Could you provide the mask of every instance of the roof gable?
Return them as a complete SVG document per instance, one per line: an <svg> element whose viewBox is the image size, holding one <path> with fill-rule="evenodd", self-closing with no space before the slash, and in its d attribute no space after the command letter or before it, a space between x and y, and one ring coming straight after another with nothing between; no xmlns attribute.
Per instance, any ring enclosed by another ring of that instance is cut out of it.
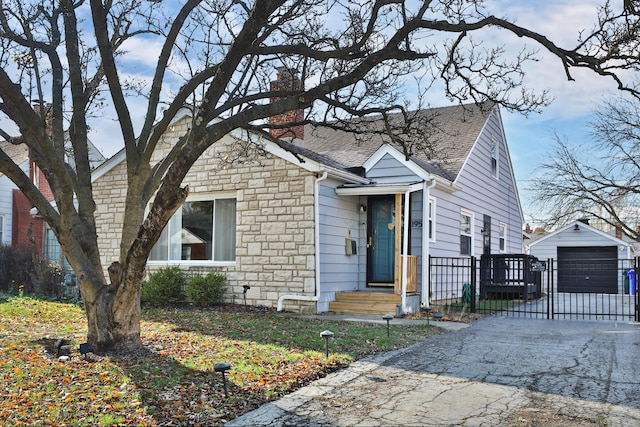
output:
<svg viewBox="0 0 640 427"><path fill-rule="evenodd" d="M369 172L377 167L386 158L390 158L394 159L398 166L407 170L407 174L411 174L416 176L416 180L427 180L431 178L431 174L411 160L407 161L401 153L390 145L389 144L385 144L378 149L370 158L366 160L363 166L367 171L367 176L371 176Z"/></svg>
<svg viewBox="0 0 640 427"><path fill-rule="evenodd" d="M368 183L369 180L351 172L338 163L327 157L304 148L281 140L279 144L268 139L264 139L257 134L249 133L250 142L257 144L268 153L294 164L303 169L313 172L326 172L335 177L343 180L347 182L360 183ZM106 174L126 159L126 151L124 147L122 149L95 169L92 173L92 181L95 181ZM244 143L247 138L247 133L236 129L226 136L219 142L224 143L231 143L238 141ZM191 120L191 117L187 109L183 109L179 118L172 122L174 124L184 120Z"/></svg>
<svg viewBox="0 0 640 427"><path fill-rule="evenodd" d="M429 173L451 181L456 179L485 125L491 111L498 107L488 104L478 105L468 104L422 110L418 113L425 115L430 124L430 129L425 135L433 149L428 152L424 150L415 152L410 158L414 165ZM315 152L321 154L346 167L360 167L366 163L385 145L393 146L400 154L402 150L386 136L378 134L372 134L365 137L344 131L307 125L304 140L295 140L296 144ZM372 118L366 124L370 126L376 119Z"/></svg>
<svg viewBox="0 0 640 427"><path fill-rule="evenodd" d="M628 247L630 243L609 234L600 230L590 226L582 221L575 221L559 229L549 233L542 237L532 242L527 246L531 247L534 246L549 239L565 232L573 232L572 230L578 225L578 228L587 232L594 233L600 236L612 241L612 244Z"/></svg>

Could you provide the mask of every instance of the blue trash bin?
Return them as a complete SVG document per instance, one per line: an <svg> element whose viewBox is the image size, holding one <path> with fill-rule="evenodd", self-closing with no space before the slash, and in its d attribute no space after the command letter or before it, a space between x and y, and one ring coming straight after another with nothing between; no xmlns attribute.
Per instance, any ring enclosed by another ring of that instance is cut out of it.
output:
<svg viewBox="0 0 640 427"><path fill-rule="evenodd" d="M634 269L630 269L627 274L628 275L629 283L629 293L630 295L634 295L635 293L635 273Z"/></svg>

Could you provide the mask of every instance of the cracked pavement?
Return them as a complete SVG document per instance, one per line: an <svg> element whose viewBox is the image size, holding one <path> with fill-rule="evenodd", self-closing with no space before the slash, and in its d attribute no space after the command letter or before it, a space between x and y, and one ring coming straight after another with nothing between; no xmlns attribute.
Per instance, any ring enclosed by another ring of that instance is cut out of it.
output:
<svg viewBox="0 0 640 427"><path fill-rule="evenodd" d="M408 348L362 359L279 400L269 403L230 422L226 426L506 426L527 425L620 426L640 425L640 323L627 322L526 319L494 316L476 321L471 327L438 335Z"/></svg>

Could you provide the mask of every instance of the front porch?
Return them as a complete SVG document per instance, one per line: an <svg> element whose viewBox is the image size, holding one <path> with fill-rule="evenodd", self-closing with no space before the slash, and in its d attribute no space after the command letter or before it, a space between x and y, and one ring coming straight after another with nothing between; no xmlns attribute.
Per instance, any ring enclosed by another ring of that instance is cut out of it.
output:
<svg viewBox="0 0 640 427"><path fill-rule="evenodd" d="M370 314L399 314L417 313L425 302L426 295L421 278L426 276L426 264L419 261L428 258L430 219L428 215L429 209L429 187L427 180L410 183L395 183L337 187L336 195L349 199L359 207L358 231L359 245L357 252L358 274L356 287L353 281L346 282L340 287L336 286L328 296L323 309L333 313ZM347 230L348 239L353 237L352 230ZM357 250L353 250L347 254L355 255Z"/></svg>
<svg viewBox="0 0 640 427"><path fill-rule="evenodd" d="M414 313L420 310L420 295L418 291L418 256L406 256L399 259L406 259L407 266L406 270L407 276L405 294L405 309L403 309L402 295L403 291L400 278L402 273L402 268L396 268L396 280L393 288L378 288L375 290L360 290L348 292L336 292L335 301L329 302L329 311L335 313L360 314L377 314L382 315L390 313L396 316L403 314L406 312Z"/></svg>

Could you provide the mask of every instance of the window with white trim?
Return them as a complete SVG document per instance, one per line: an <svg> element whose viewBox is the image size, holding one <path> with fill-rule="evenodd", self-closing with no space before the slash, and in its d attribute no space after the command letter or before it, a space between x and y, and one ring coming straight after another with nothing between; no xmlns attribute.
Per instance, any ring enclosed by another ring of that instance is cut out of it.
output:
<svg viewBox="0 0 640 427"><path fill-rule="evenodd" d="M52 229L45 223L44 228L44 232L43 241L44 247L43 251L44 257L47 261L58 263L57 264L67 271L72 271L71 267L69 263L61 249L60 245Z"/></svg>
<svg viewBox="0 0 640 427"><path fill-rule="evenodd" d="M501 252L505 252L506 250L506 245L507 225L504 223L500 223L499 226L499 251Z"/></svg>
<svg viewBox="0 0 640 427"><path fill-rule="evenodd" d="M436 238L436 232L435 225L436 227L435 216L436 203L435 198L429 197L428 206L428 233L429 241L435 242Z"/></svg>
<svg viewBox="0 0 640 427"><path fill-rule="evenodd" d="M179 261L183 262L196 261L227 262L235 262L236 242L236 197L217 197L210 195L200 196L188 199L170 220L151 252L149 257L149 261Z"/></svg>
<svg viewBox="0 0 640 427"><path fill-rule="evenodd" d="M490 143L491 163L491 174L494 178L498 176L498 158L499 154L498 145L496 139L492 138Z"/></svg>
<svg viewBox="0 0 640 427"><path fill-rule="evenodd" d="M460 220L460 255L472 255L473 241L473 214L468 211L462 210Z"/></svg>

